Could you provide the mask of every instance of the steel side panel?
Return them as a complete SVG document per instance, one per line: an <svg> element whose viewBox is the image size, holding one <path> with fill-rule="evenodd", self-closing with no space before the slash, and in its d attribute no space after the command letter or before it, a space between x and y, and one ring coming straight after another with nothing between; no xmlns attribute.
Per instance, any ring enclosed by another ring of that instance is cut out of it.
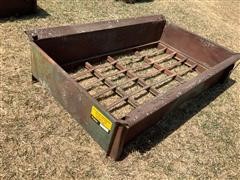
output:
<svg viewBox="0 0 240 180"><path fill-rule="evenodd" d="M68 75L65 71L64 71L35 44L31 42L32 56L32 70L33 76L37 79L49 90L52 95L72 116L74 118L82 125L93 138L105 151L109 151L109 148L111 148L112 139L114 134L115 126L116 126L115 119L109 114L103 110L102 106L97 103L87 92L76 84ZM93 105L97 107L113 124L112 129L109 134L100 127L96 122L91 119L91 109Z"/></svg>
<svg viewBox="0 0 240 180"><path fill-rule="evenodd" d="M129 129L127 139L126 137L126 142L130 141L132 139L138 134L142 131L158 122L162 120L164 116L175 108L179 105L191 99L191 98L196 96L212 85L214 84L204 84L208 82L204 82L191 89L180 97L165 105L151 114L143 120L138 122L136 125L134 125ZM214 80L215 82L211 82L216 84L219 79L223 73L219 73L219 74L211 78L210 81ZM181 95L180 92L179 95Z"/></svg>
<svg viewBox="0 0 240 180"><path fill-rule="evenodd" d="M235 53L209 40L198 35L188 31L174 24L169 24L168 22L165 26L161 39L163 42L173 47L179 51L194 59L198 62L207 67L209 66L212 67L220 63L224 60L230 57Z"/></svg>
<svg viewBox="0 0 240 180"><path fill-rule="evenodd" d="M177 87L171 91L170 91L164 95L157 98L141 107L137 108L129 114L129 118L125 120L129 125L128 133L126 138L125 143L133 138L142 131L151 126L162 119L162 117L179 105L184 102L199 94L210 87L224 79L226 75L232 69L234 64L240 57L239 55L235 55L230 58L203 73L194 79L189 82L185 83L179 87Z"/></svg>
<svg viewBox="0 0 240 180"><path fill-rule="evenodd" d="M37 35L36 43L52 58L60 65L65 65L77 61L112 52L134 47L152 42L159 41L165 24L165 20L161 19L161 15L159 18L153 19L149 18L148 22L145 18L143 22L141 18L137 19L132 19L132 21L122 20L120 24L118 21L111 21L99 24L100 23L95 23L87 25L77 26L70 26L68 31L64 27L55 30L44 30L44 34L41 30L31 31L27 33L29 34L33 33L33 34ZM57 36L60 31L65 35L65 31L70 33L71 34L59 37L53 37L45 39L41 39L41 36L48 34L52 34L52 36ZM79 33L72 33L75 31ZM71 29L73 32L69 32ZM102 28L101 30L99 26Z"/></svg>
<svg viewBox="0 0 240 180"><path fill-rule="evenodd" d="M142 24L152 24L166 22L165 17L161 15L156 15L152 16L149 16L133 18L122 19L112 20L102 21L89 23L81 24L69 25L65 26L51 27L32 30L27 32L27 33L30 37L32 34L37 35L39 40L60 38L69 36L74 35L81 34L87 32L92 32L109 30L117 28L125 27L130 26L134 26Z"/></svg>

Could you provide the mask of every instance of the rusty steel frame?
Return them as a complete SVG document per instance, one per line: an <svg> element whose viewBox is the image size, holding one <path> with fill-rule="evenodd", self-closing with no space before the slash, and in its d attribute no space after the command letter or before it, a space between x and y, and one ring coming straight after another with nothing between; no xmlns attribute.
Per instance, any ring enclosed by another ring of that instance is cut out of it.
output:
<svg viewBox="0 0 240 180"><path fill-rule="evenodd" d="M22 15L32 13L37 9L37 0L0 0L0 17L5 17L18 15Z"/></svg>
<svg viewBox="0 0 240 180"><path fill-rule="evenodd" d="M106 152L110 156L116 161L120 158L124 145L144 130L162 119L163 116L183 102L200 93L213 85L226 79L233 68L236 61L240 59L240 55L195 34L187 31L173 24L168 23L162 15L157 16L152 16L109 21L80 25L68 26L27 31L30 41L32 56L32 71L33 79L41 82L61 104L87 131L99 144ZM128 68L122 64L122 61L115 58L114 56L128 53L135 52L133 62L141 61L145 64L138 68ZM116 118L112 113L115 107L123 102L131 105L134 109L129 113L120 118ZM111 103L109 106L105 106L97 99L107 92L113 92L118 95L120 99ZM160 94L156 87L156 85L165 83L172 80L177 81L179 85L170 89L165 94ZM133 95L142 91L146 91L152 94L153 98L143 104L139 104ZM92 113L93 107L97 109L104 118L108 120L107 125L111 124L107 130L100 127L102 121L95 121ZM91 84L85 87L79 84L81 77L88 73L98 79ZM126 93L121 87L131 82L132 82L143 88L132 93ZM119 85L114 84L108 77L120 74L125 76L129 79ZM106 89L99 91L94 95L90 95L89 91L92 85L97 83L101 83L108 87ZM144 80L158 74L165 74L168 78L149 84ZM114 67L118 72L106 75L99 71L102 67ZM142 76L136 74L136 71L149 67L153 68L156 72L146 74ZM157 48L157 52L149 55L141 54L141 50L151 47ZM183 77L186 73L195 71L199 75L189 80L185 80ZM172 71L175 67L185 65L188 69L180 74ZM165 67L159 64L172 58L177 61L169 67ZM96 62L105 57L107 63L103 65L92 65ZM71 74L78 66L85 67L85 71ZM152 59L162 53L167 54L159 59Z"/></svg>

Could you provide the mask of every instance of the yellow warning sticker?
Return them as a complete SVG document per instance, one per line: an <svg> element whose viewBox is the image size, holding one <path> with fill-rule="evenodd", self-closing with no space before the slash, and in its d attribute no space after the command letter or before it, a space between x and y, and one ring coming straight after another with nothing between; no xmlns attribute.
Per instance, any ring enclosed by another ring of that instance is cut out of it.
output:
<svg viewBox="0 0 240 180"><path fill-rule="evenodd" d="M91 115L93 118L105 131L109 132L111 130L112 126L112 122L103 114L94 106L92 106L91 113Z"/></svg>

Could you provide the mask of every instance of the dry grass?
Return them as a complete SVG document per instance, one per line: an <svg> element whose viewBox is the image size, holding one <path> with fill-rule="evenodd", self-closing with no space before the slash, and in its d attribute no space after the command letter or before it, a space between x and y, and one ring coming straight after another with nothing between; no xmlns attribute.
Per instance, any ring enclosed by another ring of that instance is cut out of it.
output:
<svg viewBox="0 0 240 180"><path fill-rule="evenodd" d="M31 85L30 56L27 38L22 31L39 27L57 26L59 25L91 22L106 19L113 19L136 16L163 13L172 21L188 29L213 40L235 51L240 51L240 14L240 8L239 1L176 1L157 0L147 3L126 4L120 1L108 0L103 1L95 0L76 0L67 2L62 0L47 1L39 0L39 6L45 10L50 15L46 16L43 12L36 16L26 17L18 20L14 18L0 20L0 75L1 79L0 94L0 179L7 179L100 179L175 179L191 178L238 179L240 176L239 172L240 156L239 118L240 114L239 106L240 102L240 68L236 69L228 82L223 85L219 85L204 93L199 97L186 104L166 117L164 122L160 123L155 127L146 132L125 148L125 159L119 162L114 162L109 158L105 158L102 150L87 134L39 84Z"/></svg>

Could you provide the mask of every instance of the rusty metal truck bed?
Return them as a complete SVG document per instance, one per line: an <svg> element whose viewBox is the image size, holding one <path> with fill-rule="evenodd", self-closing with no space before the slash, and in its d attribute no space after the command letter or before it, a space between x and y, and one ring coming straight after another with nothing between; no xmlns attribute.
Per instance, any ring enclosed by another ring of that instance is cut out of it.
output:
<svg viewBox="0 0 240 180"><path fill-rule="evenodd" d="M167 22L163 16L152 16L100 22L88 24L68 26L27 31L31 41L32 61L32 71L33 79L40 81L62 105L87 131L95 140L113 159L118 160L121 155L124 145L147 128L153 125L175 107L206 89L219 82L223 82L228 76L235 62L239 59L240 55L195 34L189 32L173 24Z"/></svg>

